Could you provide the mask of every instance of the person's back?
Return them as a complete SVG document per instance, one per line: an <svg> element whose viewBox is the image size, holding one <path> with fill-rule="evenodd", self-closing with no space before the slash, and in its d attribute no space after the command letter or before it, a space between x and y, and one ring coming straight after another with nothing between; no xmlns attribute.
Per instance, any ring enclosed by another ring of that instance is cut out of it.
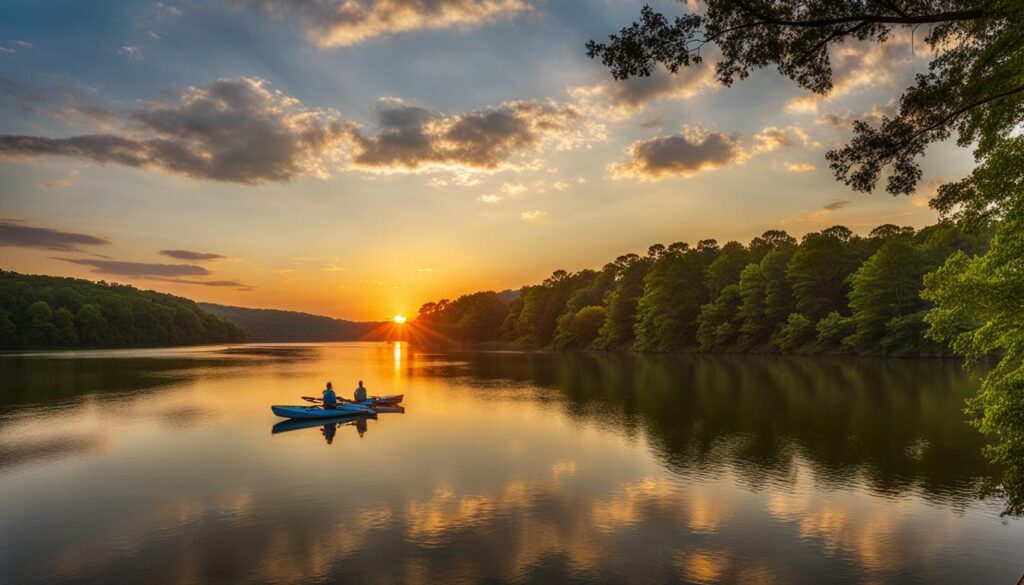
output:
<svg viewBox="0 0 1024 585"><path fill-rule="evenodd" d="M323 407L326 409L336 409L337 405L337 397L331 382L328 382L326 388L323 392Z"/></svg>
<svg viewBox="0 0 1024 585"><path fill-rule="evenodd" d="M357 388L354 393L354 398L356 402L362 402L367 400L367 389L363 386L363 382L360 380Z"/></svg>

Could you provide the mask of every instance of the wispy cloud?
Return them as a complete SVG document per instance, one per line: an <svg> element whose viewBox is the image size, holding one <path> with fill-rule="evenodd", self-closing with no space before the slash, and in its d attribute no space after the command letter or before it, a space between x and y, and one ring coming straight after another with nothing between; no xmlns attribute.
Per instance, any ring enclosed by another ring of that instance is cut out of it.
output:
<svg viewBox="0 0 1024 585"><path fill-rule="evenodd" d="M125 44L120 47L118 53L130 60L138 62L143 60L144 56L141 48L133 45Z"/></svg>
<svg viewBox="0 0 1024 585"><path fill-rule="evenodd" d="M79 250L79 246L97 246L108 245L112 242L108 239L86 234L68 232L47 228L30 226L18 221L7 219L0 219L0 246L13 247L31 248L70 252Z"/></svg>
<svg viewBox="0 0 1024 585"><path fill-rule="evenodd" d="M215 253L189 251L187 250L162 250L158 253L165 256L181 260L196 261L205 261L220 260L226 258L223 255Z"/></svg>
<svg viewBox="0 0 1024 585"><path fill-rule="evenodd" d="M77 178L79 173L79 170L72 170L68 175L62 176L44 182L40 185L44 188L49 189L66 188L72 186Z"/></svg>
<svg viewBox="0 0 1024 585"><path fill-rule="evenodd" d="M471 28L514 17L532 10L532 3L526 0L247 0L249 4L262 5L267 12L276 17L297 20L311 41L322 47L351 46L373 38L424 29Z"/></svg>
<svg viewBox="0 0 1024 585"><path fill-rule="evenodd" d="M521 213L520 218L525 221L534 222L539 221L545 219L548 215L546 211L540 210L532 210L530 211L526 211Z"/></svg>
<svg viewBox="0 0 1024 585"><path fill-rule="evenodd" d="M170 264L134 262L110 260L82 259L57 257L56 260L92 267L94 273L137 278L164 277L205 276L212 274L205 268L200 266L184 264Z"/></svg>
<svg viewBox="0 0 1024 585"><path fill-rule="evenodd" d="M846 207L850 205L851 201L843 199L833 199L824 205L822 209L829 211L835 211Z"/></svg>
<svg viewBox="0 0 1024 585"><path fill-rule="evenodd" d="M142 280L149 280L182 284L215 287L229 287L244 291L250 291L252 287L235 280L210 280L201 278L212 274L209 270L201 266L186 264L173 264L134 262L126 261L54 257L54 259L74 264L91 267L94 274Z"/></svg>
<svg viewBox="0 0 1024 585"><path fill-rule="evenodd" d="M784 165L785 170L790 173L803 173L810 172L816 169L816 167L813 163L799 162L786 162Z"/></svg>

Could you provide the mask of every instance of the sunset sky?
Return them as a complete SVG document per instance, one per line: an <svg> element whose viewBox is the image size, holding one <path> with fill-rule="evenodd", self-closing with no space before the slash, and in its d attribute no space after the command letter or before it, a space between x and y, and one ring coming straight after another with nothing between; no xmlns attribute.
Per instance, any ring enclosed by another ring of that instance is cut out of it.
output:
<svg viewBox="0 0 1024 585"><path fill-rule="evenodd" d="M944 143L927 151L923 192L912 198L856 194L832 178L823 154L847 138L851 119L876 119L916 74L927 70L927 46L902 31L884 46L841 45L834 53L835 87L829 96L813 96L771 69L725 89L712 79L713 50L700 68L620 84L585 54L585 41L604 38L636 18L643 3L621 0L238 0L178 2L16 0L0 8L0 269L115 281L223 304L298 310L364 321L414 313L423 302L485 289L501 290L541 281L555 269L598 268L622 253L645 251L649 244L706 239L747 241L767 229L782 228L796 236L839 223L863 234L881 222L923 227L937 218L925 203L935 183L964 176L973 165L968 151ZM688 9L682 2L650 2L672 14Z"/></svg>

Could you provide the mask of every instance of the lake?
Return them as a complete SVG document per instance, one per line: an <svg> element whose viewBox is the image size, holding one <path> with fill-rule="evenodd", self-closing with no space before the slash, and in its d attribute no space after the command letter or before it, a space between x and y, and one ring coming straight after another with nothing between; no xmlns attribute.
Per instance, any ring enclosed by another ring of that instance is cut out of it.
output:
<svg viewBox="0 0 1024 585"><path fill-rule="evenodd" d="M0 583L458 583L499 582L662 583L1015 583L1023 571L1024 522L1000 517L1001 501L980 497L979 485L994 474L979 452L985 441L965 420L963 405L980 384L956 362L760 356L645 356L595 353L441 352L401 344L342 343L36 353L0 357ZM347 396L360 378L372 393L404 393L406 411L324 427L275 430L270 404L300 404L299 396L315 394L328 379Z"/></svg>

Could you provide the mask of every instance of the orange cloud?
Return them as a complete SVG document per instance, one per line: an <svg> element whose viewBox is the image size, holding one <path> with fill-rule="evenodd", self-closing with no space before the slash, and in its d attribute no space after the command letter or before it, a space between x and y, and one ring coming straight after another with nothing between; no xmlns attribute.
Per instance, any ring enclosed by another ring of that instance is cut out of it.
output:
<svg viewBox="0 0 1024 585"><path fill-rule="evenodd" d="M515 17L534 9L528 0L323 0L319 1L263 0L258 2L272 15L298 20L310 40L321 47L351 46L378 37L425 29L472 28Z"/></svg>

